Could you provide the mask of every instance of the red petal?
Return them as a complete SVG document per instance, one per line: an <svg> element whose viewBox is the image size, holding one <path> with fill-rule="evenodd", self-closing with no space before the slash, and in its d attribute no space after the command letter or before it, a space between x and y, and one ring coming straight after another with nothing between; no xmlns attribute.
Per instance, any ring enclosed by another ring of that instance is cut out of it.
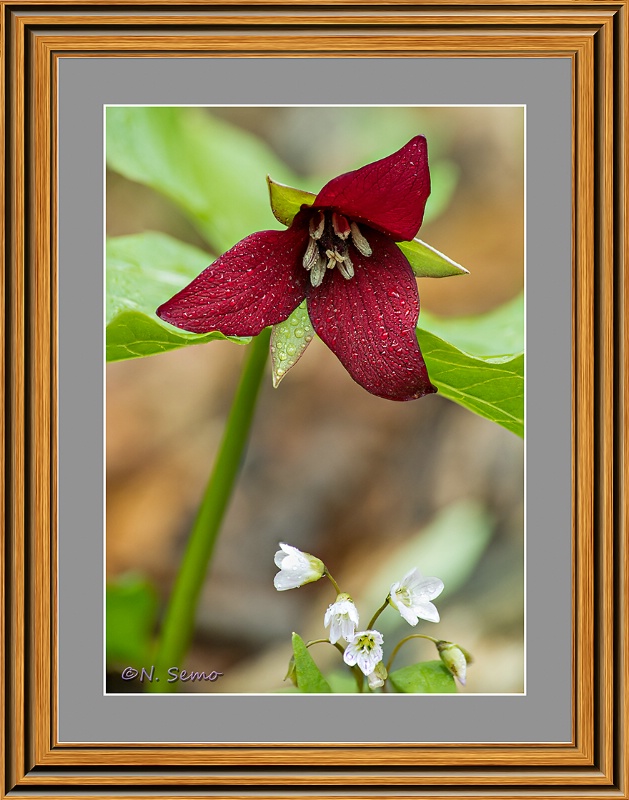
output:
<svg viewBox="0 0 629 800"><path fill-rule="evenodd" d="M426 140L424 136L416 136L400 150L390 156L333 179L321 189L313 204L316 208L332 208L358 221L362 221L396 240L412 240L416 235L422 223L425 205L430 192L430 182Z"/></svg>
<svg viewBox="0 0 629 800"><path fill-rule="evenodd" d="M216 330L226 335L244 336L257 335L263 328L284 321L304 299L308 274L301 264L309 235L301 221L284 231L264 231L249 235L220 257L180 292L157 309L157 316L175 326L197 334Z"/></svg>
<svg viewBox="0 0 629 800"><path fill-rule="evenodd" d="M415 399L436 391L429 379L426 366L417 341L415 329L419 313L419 300L416 283L408 262L397 246L386 237L374 231L368 231L367 235L373 249L373 256L365 257L351 247L351 256L355 269L355 276L347 281L336 268L327 273L320 287L309 290L308 307L311 320L318 335L326 343L357 382L374 395L399 401Z"/></svg>

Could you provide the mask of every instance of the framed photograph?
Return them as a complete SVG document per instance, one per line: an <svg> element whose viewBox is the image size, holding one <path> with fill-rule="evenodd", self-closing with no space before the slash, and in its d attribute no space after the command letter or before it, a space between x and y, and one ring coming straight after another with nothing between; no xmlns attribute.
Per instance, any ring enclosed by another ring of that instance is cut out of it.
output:
<svg viewBox="0 0 629 800"><path fill-rule="evenodd" d="M626 352L626 3L558 4L226 4L85 5L4 3L2 17L5 366L3 609L3 795L257 796L628 796L626 747Z"/></svg>

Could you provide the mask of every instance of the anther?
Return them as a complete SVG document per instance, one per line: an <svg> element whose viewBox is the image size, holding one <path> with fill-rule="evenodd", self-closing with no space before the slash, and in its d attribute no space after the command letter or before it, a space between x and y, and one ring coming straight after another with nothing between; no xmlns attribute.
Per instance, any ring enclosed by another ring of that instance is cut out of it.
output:
<svg viewBox="0 0 629 800"><path fill-rule="evenodd" d="M344 278L348 280L354 277L354 266L348 254L339 262L338 266L339 270Z"/></svg>
<svg viewBox="0 0 629 800"><path fill-rule="evenodd" d="M319 258L319 252L317 243L315 239L309 237L308 245L303 258L303 265L306 270L311 270Z"/></svg>
<svg viewBox="0 0 629 800"><path fill-rule="evenodd" d="M323 234L325 226L325 216L323 212L319 210L316 216L312 217L309 222L309 233L311 238L315 240L320 239Z"/></svg>
<svg viewBox="0 0 629 800"><path fill-rule="evenodd" d="M324 276L326 271L326 262L323 257L319 257L316 262L313 266L310 273L310 277L312 286L315 287L321 285Z"/></svg>
<svg viewBox="0 0 629 800"><path fill-rule="evenodd" d="M368 242L359 230L358 226L355 222L351 222L351 232L353 244L360 253L366 257L371 256L372 254L372 250Z"/></svg>

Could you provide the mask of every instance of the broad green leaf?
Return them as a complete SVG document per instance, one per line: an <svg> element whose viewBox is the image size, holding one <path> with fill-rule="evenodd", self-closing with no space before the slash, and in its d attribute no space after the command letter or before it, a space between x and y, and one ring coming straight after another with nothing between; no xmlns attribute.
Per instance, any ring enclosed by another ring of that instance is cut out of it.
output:
<svg viewBox="0 0 629 800"><path fill-rule="evenodd" d="M159 319L155 313L156 309L200 273L214 259L204 252L164 234L151 232L109 239L107 243L106 283L107 287L106 312L106 339L107 361L115 361L160 353L186 345L227 338L242 343L249 342L249 338L226 337L218 331L200 335L180 330Z"/></svg>
<svg viewBox="0 0 629 800"><path fill-rule="evenodd" d="M273 384L276 389L285 375L297 362L314 336L314 329L310 320L305 300L284 322L274 325L272 329L270 347L272 367Z"/></svg>
<svg viewBox="0 0 629 800"><path fill-rule="evenodd" d="M389 674L389 681L396 691L402 693L457 693L455 681L452 675L440 660L419 663L404 667Z"/></svg>
<svg viewBox="0 0 629 800"><path fill-rule="evenodd" d="M429 330L436 335L469 353L482 356L495 356L520 353L524 351L524 338L525 320L524 295L520 294L500 307L485 313L473 316L452 318L439 317L423 310L420 317L421 327Z"/></svg>
<svg viewBox="0 0 629 800"><path fill-rule="evenodd" d="M136 576L129 576L107 584L106 592L106 657L108 663L133 666L148 666L151 662L151 649L153 632L157 617L158 605L158 597L156 589L146 580Z"/></svg>
<svg viewBox="0 0 629 800"><path fill-rule="evenodd" d="M418 277L430 277L437 278L468 274L469 271L432 247L419 239L414 239L409 242L397 242L398 246L403 252L410 264L414 274Z"/></svg>
<svg viewBox="0 0 629 800"><path fill-rule="evenodd" d="M292 638L293 651L294 655L297 681L300 691L307 693L331 693L331 688L313 660L304 642L298 634L293 633Z"/></svg>
<svg viewBox="0 0 629 800"><path fill-rule="evenodd" d="M273 213L278 221L287 226L291 224L295 216L299 211L302 205L312 205L316 197L315 194L278 183L272 180L270 176L267 176L267 182L269 190L270 201Z"/></svg>
<svg viewBox="0 0 629 800"><path fill-rule="evenodd" d="M106 110L106 150L108 166L129 179L151 187L178 204L217 252L223 252L251 233L274 226L264 176L270 172L282 180L292 181L292 173L258 138L209 114L201 108L179 107L112 107Z"/></svg>
<svg viewBox="0 0 629 800"><path fill-rule="evenodd" d="M484 357L471 355L426 330L418 329L417 334L431 380L442 395L462 405L480 415L501 425L519 436L524 437L524 354L520 353L495 357Z"/></svg>

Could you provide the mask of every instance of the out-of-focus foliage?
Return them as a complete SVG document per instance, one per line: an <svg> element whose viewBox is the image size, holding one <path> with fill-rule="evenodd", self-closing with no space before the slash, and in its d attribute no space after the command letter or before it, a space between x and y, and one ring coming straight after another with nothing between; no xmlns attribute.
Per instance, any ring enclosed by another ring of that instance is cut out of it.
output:
<svg viewBox="0 0 629 800"><path fill-rule="evenodd" d="M118 580L108 583L106 590L106 657L108 663L139 668L150 664L152 640L158 609L158 596L156 590L146 579L136 576L127 576Z"/></svg>

